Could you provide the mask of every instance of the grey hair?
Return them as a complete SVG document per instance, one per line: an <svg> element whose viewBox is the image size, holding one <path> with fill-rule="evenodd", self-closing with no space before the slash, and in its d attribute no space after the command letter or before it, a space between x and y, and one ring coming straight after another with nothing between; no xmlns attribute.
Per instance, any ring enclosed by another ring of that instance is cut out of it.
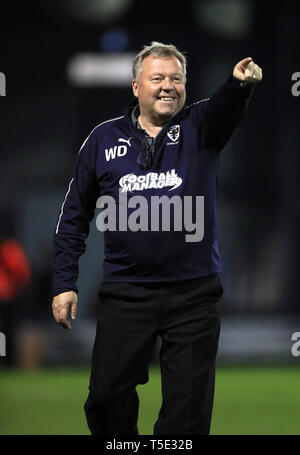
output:
<svg viewBox="0 0 300 455"><path fill-rule="evenodd" d="M178 50L177 47L171 44L164 44L159 42L153 41L150 46L145 46L135 57L133 61L133 66L132 70L133 72L133 78L137 81L142 70L142 62L147 56L152 55L156 57L176 57L182 65L185 78L186 78L186 70L187 62L186 58L183 53Z"/></svg>

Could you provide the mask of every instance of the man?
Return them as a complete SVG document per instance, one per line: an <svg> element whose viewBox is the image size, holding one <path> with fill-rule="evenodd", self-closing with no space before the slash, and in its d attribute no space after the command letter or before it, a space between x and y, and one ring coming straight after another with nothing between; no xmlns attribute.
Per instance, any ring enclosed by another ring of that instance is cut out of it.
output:
<svg viewBox="0 0 300 455"><path fill-rule="evenodd" d="M174 46L154 42L142 50L134 59L132 89L137 100L129 106L124 116L104 122L94 129L83 144L76 160L75 171L63 204L54 236L54 288L53 313L56 321L66 329L72 329L68 315L76 319L78 258L83 253L95 207L110 206L104 217L97 219L97 226L104 231L105 248L103 280L99 294L98 321L93 353L89 395L85 404L85 411L89 428L93 434L138 434L137 421L139 401L135 386L147 382L149 361L158 335L162 341L160 353L163 401L153 434L209 434L214 392L215 360L218 345L220 322L219 302L223 292L219 274L221 267L216 237L216 178L219 154L243 115L255 83L262 79L262 71L249 57L240 61L224 85L209 99L185 107L186 59ZM163 210L153 213L159 199Z"/></svg>

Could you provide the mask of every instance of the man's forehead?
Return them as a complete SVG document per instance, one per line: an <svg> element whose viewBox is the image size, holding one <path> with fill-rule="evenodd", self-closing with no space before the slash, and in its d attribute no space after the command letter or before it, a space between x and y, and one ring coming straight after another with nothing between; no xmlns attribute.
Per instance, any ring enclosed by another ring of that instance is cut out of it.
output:
<svg viewBox="0 0 300 455"><path fill-rule="evenodd" d="M183 72L183 67L181 63L177 57L173 56L162 56L148 55L142 62L142 68L148 72L154 72L159 69L157 68L171 69L171 68L175 71L179 72Z"/></svg>

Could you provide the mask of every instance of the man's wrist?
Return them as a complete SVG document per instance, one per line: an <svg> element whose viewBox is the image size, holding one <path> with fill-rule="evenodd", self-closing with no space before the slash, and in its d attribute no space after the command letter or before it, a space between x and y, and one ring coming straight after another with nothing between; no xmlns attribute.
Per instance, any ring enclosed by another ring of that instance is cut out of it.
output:
<svg viewBox="0 0 300 455"><path fill-rule="evenodd" d="M70 288L60 288L62 289L57 289L53 290L52 297L53 295L53 298L56 296L65 292L70 292L72 291L76 293L77 295L78 293L78 289Z"/></svg>
<svg viewBox="0 0 300 455"><path fill-rule="evenodd" d="M238 87L244 87L250 84L237 78L232 74L232 78L234 85L236 85Z"/></svg>
<svg viewBox="0 0 300 455"><path fill-rule="evenodd" d="M233 87L242 94L247 95L245 96L250 96L250 95L254 89L254 84L247 82L241 80L237 78L232 74L231 75L231 82Z"/></svg>

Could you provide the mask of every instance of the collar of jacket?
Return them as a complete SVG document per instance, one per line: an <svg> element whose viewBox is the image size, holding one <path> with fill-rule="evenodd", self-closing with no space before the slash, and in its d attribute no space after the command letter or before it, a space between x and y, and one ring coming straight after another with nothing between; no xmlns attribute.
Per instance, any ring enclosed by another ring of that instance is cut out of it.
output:
<svg viewBox="0 0 300 455"><path fill-rule="evenodd" d="M156 136L155 141L155 145L159 145L159 144L164 136L165 131L171 126L180 122L187 114L187 108L186 103L179 112L169 119L167 123L163 127L160 133ZM138 104L136 99L133 99L127 106L125 110L125 114L122 120L137 134L142 138L144 137L143 130L138 129L132 122L131 116L133 110Z"/></svg>

